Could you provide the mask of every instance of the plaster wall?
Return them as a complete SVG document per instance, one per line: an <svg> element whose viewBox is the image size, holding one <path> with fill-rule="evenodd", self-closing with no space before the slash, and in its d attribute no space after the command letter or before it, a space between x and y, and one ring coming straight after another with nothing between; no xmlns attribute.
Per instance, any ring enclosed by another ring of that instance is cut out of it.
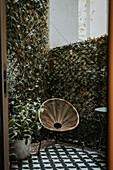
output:
<svg viewBox="0 0 113 170"><path fill-rule="evenodd" d="M53 48L59 46L67 45L67 44L76 42L78 39L78 0L50 0L50 4L49 13L50 17L49 18L49 30L50 48Z"/></svg>

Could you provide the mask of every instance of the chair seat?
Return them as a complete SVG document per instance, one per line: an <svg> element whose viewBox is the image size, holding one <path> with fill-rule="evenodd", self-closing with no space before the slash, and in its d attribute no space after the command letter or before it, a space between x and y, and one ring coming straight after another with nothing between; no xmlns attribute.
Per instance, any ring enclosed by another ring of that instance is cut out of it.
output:
<svg viewBox="0 0 113 170"><path fill-rule="evenodd" d="M43 112L39 113L39 119L40 121L44 126L46 128L53 131L68 131L74 129L79 123L79 115L77 111L73 105L67 101L63 99L57 98L47 99L42 105L44 106L44 108Z"/></svg>

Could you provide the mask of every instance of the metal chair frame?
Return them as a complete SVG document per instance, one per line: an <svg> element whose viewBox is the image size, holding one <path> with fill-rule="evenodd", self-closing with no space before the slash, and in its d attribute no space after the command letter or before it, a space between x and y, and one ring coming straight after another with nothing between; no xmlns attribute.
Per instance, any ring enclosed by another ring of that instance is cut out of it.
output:
<svg viewBox="0 0 113 170"><path fill-rule="evenodd" d="M55 140L57 144L58 138L58 132L62 132L69 131L77 127L79 123L79 115L77 111L73 105L67 101L63 99L57 98L51 98L53 99L49 99L45 101L42 105L43 106L48 106L46 105L52 102L55 104L57 104L54 102L61 102L61 105L63 102L65 107L68 106L71 111L67 114L65 117L67 116L66 120L63 121L62 119L60 120L60 115L58 115L59 117L57 118L55 117L58 117L54 114L57 114L54 109L53 108L53 112L54 112L56 113L53 113L55 118L58 119L54 121L53 122L52 126L51 123L49 126L48 122L46 125L47 117L49 120L50 116L50 115L48 116L47 114L50 114L48 110L49 110L49 107L43 110L46 110L41 113L39 113L39 119L40 123L45 125L44 128L48 129L48 130L56 132L56 140ZM41 132L42 136L40 139L39 147L38 151L38 155L39 155L41 146L41 143L43 139L43 131L42 134ZM68 121L68 117L70 117L70 112L71 112L72 116L71 118L72 122L72 125L70 120L69 119L69 124L66 128L65 125L66 123L66 126L68 122L65 121ZM78 135L78 139L79 137L80 144L82 144L80 136L78 131L77 129ZM75 120L75 123L73 123L74 122L73 119ZM53 120L53 116L50 120L52 119ZM58 121L59 118L60 121ZM44 114L45 112L45 116ZM75 116L77 117L74 117ZM82 147L83 149L83 146Z"/></svg>

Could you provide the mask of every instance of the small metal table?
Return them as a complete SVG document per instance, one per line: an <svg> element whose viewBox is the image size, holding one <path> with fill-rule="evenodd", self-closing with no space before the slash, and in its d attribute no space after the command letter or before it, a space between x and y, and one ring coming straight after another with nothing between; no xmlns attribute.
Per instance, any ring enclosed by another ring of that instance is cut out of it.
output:
<svg viewBox="0 0 113 170"><path fill-rule="evenodd" d="M95 111L100 112L107 112L107 107L98 107L100 108L96 108Z"/></svg>
<svg viewBox="0 0 113 170"><path fill-rule="evenodd" d="M101 133L99 143L99 149L100 147L101 142L102 138L103 132L103 127L100 115L99 113L102 113L107 112L107 107L98 107L100 108L95 108L95 111L98 112L98 115L100 123L101 129Z"/></svg>

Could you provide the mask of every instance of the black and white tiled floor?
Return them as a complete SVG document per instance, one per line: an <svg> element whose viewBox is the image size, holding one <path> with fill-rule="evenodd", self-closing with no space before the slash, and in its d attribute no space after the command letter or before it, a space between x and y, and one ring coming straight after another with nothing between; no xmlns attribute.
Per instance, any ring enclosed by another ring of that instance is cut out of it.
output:
<svg viewBox="0 0 113 170"><path fill-rule="evenodd" d="M55 145L50 147L49 147L40 151L40 156L36 155L38 154L36 153L31 154L29 158L21 161L12 161L11 164L10 170L51 170L107 170L107 167L105 162L106 160L105 156L102 155L102 154L95 152L88 151L86 150L82 151L82 149L76 148L69 146L62 146L58 144Z"/></svg>

